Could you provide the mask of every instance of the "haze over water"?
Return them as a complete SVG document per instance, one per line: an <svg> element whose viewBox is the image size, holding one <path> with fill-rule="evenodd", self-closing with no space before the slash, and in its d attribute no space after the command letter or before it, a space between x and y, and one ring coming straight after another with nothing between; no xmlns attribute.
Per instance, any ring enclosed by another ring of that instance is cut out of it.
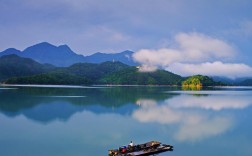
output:
<svg viewBox="0 0 252 156"><path fill-rule="evenodd" d="M160 156L184 156L188 155L199 156L216 156L220 155L237 156L252 156L252 132L251 116L252 110L252 87L240 88L206 88L200 91L184 91L179 88L173 87L141 87L137 86L125 87L100 87L32 86L28 87L22 86L0 86L0 155L3 156L60 156L103 156L107 155L107 150L113 148L123 145L127 145L132 139L135 144L154 140L173 145L175 150L172 152L161 153Z"/></svg>

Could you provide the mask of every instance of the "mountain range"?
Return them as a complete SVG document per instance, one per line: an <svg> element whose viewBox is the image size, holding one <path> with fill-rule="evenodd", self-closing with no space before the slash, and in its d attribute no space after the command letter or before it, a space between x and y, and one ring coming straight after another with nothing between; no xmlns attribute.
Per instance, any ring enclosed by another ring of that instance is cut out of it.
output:
<svg viewBox="0 0 252 156"><path fill-rule="evenodd" d="M98 64L92 63L77 63L72 65L68 67L56 67L52 65L46 64L41 64L29 58L23 58L14 54L13 54L0 57L0 82L8 84L54 84L61 85L59 84L70 85L88 85L97 84L136 85L169 85L180 84L184 78L180 76L164 70L158 70L154 72L145 73L141 72L134 66L130 66L117 61L109 61Z"/></svg>
<svg viewBox="0 0 252 156"><path fill-rule="evenodd" d="M154 72L139 72L136 66L130 66L117 61L109 61L97 64L98 63L76 63L68 67L58 67L48 64L42 64L35 61L29 58L24 58L13 54L0 57L0 83L13 84L53 84L62 85L60 84L69 85L91 85L96 84L129 85L180 85L184 82L189 79L197 79L197 76L189 77L183 77L170 72L165 70L158 70ZM203 76L207 81L203 80L199 80L203 85L206 84L211 86L216 85L243 85L245 86L252 85L252 79L247 79L235 84L217 82L207 76Z"/></svg>
<svg viewBox="0 0 252 156"><path fill-rule="evenodd" d="M29 80L37 78L39 73L39 80L43 79L52 82L51 79L61 79L62 83L55 80L52 83L69 84L82 84L80 83L89 84L97 83L138 84L152 84L150 83L159 84L179 84L183 78L180 76L178 77L167 71L160 70L154 73L138 73L135 66L140 65L133 61L132 55L135 53L127 50L122 52L110 54L98 52L89 56L80 55L71 50L71 48L65 45L56 46L46 42L43 42L29 47L22 51L18 50L14 48L10 48L0 52L0 81L6 80L14 77L18 78L26 76L33 76ZM212 77L215 82L223 82L224 84L235 85L252 85L252 78L241 78L233 80L225 77ZM116 66L125 68L125 70L118 71ZM173 77L172 80L166 77ZM44 85L48 82L44 81ZM28 78L27 77L25 81L26 83ZM105 75L110 73L112 75ZM105 62L111 62L109 63L103 63ZM177 81L173 81L176 79L177 77ZM12 82L15 82L12 78Z"/></svg>
<svg viewBox="0 0 252 156"><path fill-rule="evenodd" d="M132 56L134 52L130 51L124 51L119 53L111 54L104 53L98 52L94 54L89 56L85 56L78 54L71 50L70 46L64 45L56 46L46 42L43 42L29 47L22 51L18 50L14 48L10 48L0 52L0 56L8 55L13 54L26 58L30 58L38 62L43 64L46 63L51 64L58 67L66 67L76 63L100 63L108 61L119 61L125 64L132 66L137 65L137 63L133 61Z"/></svg>

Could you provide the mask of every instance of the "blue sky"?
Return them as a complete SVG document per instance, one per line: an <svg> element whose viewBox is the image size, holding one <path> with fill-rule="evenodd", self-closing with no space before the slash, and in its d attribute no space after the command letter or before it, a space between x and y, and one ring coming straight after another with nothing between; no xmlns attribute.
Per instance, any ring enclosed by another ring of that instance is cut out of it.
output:
<svg viewBox="0 0 252 156"><path fill-rule="evenodd" d="M243 76L251 76L252 73L247 75L245 73L252 72L252 51L252 46L251 42L252 38L252 1L248 0L105 0L17 0L0 0L0 51L13 47L22 50L27 47L34 44L45 41L56 45L67 44L77 53L85 55L89 55L96 52L102 52L113 53L128 50L132 50L136 52L143 52L143 49L151 53L150 57L145 59L137 57L134 58L149 68L162 67L169 70L179 71L176 73L183 73L182 68L186 68L194 69L202 67L200 73L206 69L210 63L211 68L220 67L219 69L227 70L235 68L238 70L243 70ZM191 60L174 58L171 64L161 60L171 60L170 55L174 55L173 49L176 55L183 55L192 59ZM152 59L151 55L160 56L160 54L167 54L163 57L158 57L162 63ZM201 57L195 58L190 56L198 54L200 56L206 54L207 57ZM229 75L234 78L241 73L231 74ZM190 43L184 40L183 37L191 41ZM206 45L203 49L200 45ZM194 73L188 71L188 75Z"/></svg>

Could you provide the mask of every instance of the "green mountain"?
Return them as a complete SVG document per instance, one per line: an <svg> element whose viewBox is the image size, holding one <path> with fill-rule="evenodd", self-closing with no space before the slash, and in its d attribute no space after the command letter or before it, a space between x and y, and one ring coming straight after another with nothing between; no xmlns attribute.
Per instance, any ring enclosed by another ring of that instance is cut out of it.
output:
<svg viewBox="0 0 252 156"><path fill-rule="evenodd" d="M60 85L58 84L75 85L86 85L97 84L99 79L100 79L106 75L129 67L129 66L124 64L120 62L105 62L100 64L82 63L78 63L73 65L69 67L61 68L56 68L52 71L42 74L38 74L30 76L20 77L15 77L11 78L4 82L4 83L11 84L55 84Z"/></svg>
<svg viewBox="0 0 252 156"><path fill-rule="evenodd" d="M113 73L129 67L129 66L124 64L120 62L106 62L98 64L88 63L78 63L71 66L67 68L65 68L61 70L62 72L87 78L88 79L92 80L94 83L99 79L107 74Z"/></svg>
<svg viewBox="0 0 252 156"><path fill-rule="evenodd" d="M0 81L6 79L13 77L29 76L31 75L45 73L54 69L55 69L55 67L51 65L44 65L37 62L31 59L27 58L23 58L14 54L12 55L8 55L0 57Z"/></svg>
<svg viewBox="0 0 252 156"><path fill-rule="evenodd" d="M126 65L120 62L106 62L99 64L81 63L75 64L69 67L61 68L56 68L52 71L45 73L34 74L30 76L16 76L8 79L3 83L10 84L53 84L80 85L103 84L128 85L171 85L180 84L183 79L181 76L162 70L158 70L155 72L149 72L147 73L139 72L137 68Z"/></svg>
<svg viewBox="0 0 252 156"><path fill-rule="evenodd" d="M164 70L158 70L154 72L139 72L137 68L135 67L129 67L127 68L114 73L107 75L101 79L100 80L99 82L102 84L106 84L123 85L176 85L180 84L183 79L181 76L180 76Z"/></svg>

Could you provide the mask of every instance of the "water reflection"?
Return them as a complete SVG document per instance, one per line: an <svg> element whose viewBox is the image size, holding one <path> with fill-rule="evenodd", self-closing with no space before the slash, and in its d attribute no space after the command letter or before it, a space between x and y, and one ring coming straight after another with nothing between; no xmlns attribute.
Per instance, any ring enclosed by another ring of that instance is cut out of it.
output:
<svg viewBox="0 0 252 156"><path fill-rule="evenodd" d="M171 99L170 103L171 107L182 108L194 108L211 109L217 111L225 109L243 109L251 105L252 103L252 97L249 95L243 95L235 96L231 95L219 96L214 96L196 97L192 96L182 95L182 96Z"/></svg>
<svg viewBox="0 0 252 156"><path fill-rule="evenodd" d="M251 92L241 92L237 93L228 91L199 91L195 92L181 91L170 91L170 93L179 93L175 97L168 99L158 103L153 100L147 99L141 99L137 101L137 104L140 104L141 108L134 111L132 115L134 118L141 122L147 123L150 122L156 122L161 124L165 124L169 125L176 124L178 128L173 135L177 141L195 141L214 136L221 134L227 131L234 125L234 121L233 117L228 114L230 113L214 112L207 110L220 111L226 109L244 109L252 104L252 96ZM205 95L203 96L197 96L199 95Z"/></svg>
<svg viewBox="0 0 252 156"><path fill-rule="evenodd" d="M60 155L64 156L69 155L107 155L107 149L117 147L126 143L133 139L135 143L140 143L152 140L158 140L162 142L174 144L176 150L168 155L172 156L185 155L191 155L200 156L205 155L208 150L210 155L226 155L233 156L237 155L250 156L252 152L250 147L252 136L250 131L252 127L250 114L251 114L252 95L251 90L230 90L226 89L195 91L182 91L177 88L161 87L130 87L86 88L55 88L17 87L17 89L0 89L0 122L1 126L0 133L0 155L27 155L49 156ZM241 145L238 150L236 141Z"/></svg>
<svg viewBox="0 0 252 156"><path fill-rule="evenodd" d="M142 87L110 87L104 88L104 87L70 88L62 88L64 87L56 88L52 88L38 87L32 86L34 87L20 87L14 90L5 90L0 93L0 112L10 117L14 117L19 115L23 115L33 120L43 122L45 123L59 119L59 120L66 121L74 114L81 111L85 110L89 110L96 113L110 113L114 112L122 114L129 114L138 106L132 105L138 98L150 96L157 100L161 100L165 99L171 95L164 94L152 94L156 92L160 93L164 91L162 88Z"/></svg>
<svg viewBox="0 0 252 156"><path fill-rule="evenodd" d="M183 85L182 88L182 90L191 90L195 91L196 90L197 91L202 90L203 87L200 85Z"/></svg>
<svg viewBox="0 0 252 156"><path fill-rule="evenodd" d="M171 125L176 125L177 129L172 136L178 141L199 141L204 138L206 138L217 135L223 133L231 127L233 123L233 121L231 117L223 115L218 115L212 116L210 112L203 111L197 110L186 110L174 108L172 104L168 101L164 101L166 102L162 104L155 104L151 103L151 105L146 103L142 105L142 108L134 111L132 116L139 121L145 123L152 122L156 122L162 124ZM146 100L141 101L141 103L144 103Z"/></svg>

